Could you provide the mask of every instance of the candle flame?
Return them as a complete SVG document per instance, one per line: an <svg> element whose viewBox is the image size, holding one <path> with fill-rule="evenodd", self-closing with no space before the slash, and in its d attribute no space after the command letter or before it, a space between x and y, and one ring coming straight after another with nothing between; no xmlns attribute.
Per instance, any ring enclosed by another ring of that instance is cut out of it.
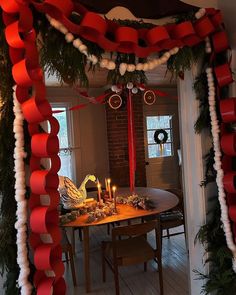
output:
<svg viewBox="0 0 236 295"><path fill-rule="evenodd" d="M113 186L112 189L113 192L117 191L116 190L116 186Z"/></svg>

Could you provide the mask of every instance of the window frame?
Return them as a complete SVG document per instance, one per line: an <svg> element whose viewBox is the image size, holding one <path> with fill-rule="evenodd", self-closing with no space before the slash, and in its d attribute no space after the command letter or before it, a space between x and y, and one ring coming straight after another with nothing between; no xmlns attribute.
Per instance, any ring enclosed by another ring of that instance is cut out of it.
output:
<svg viewBox="0 0 236 295"><path fill-rule="evenodd" d="M146 130L145 129L146 134L147 152L147 156L148 160L165 158L172 157L174 157L174 150L173 133L173 127L172 125L173 115L168 114L162 115L162 114L160 115L151 115L145 116ZM155 142L151 143L148 142L148 132L151 131L155 131L159 129L162 129L166 131L169 130L170 132L170 140L163 144L170 144L171 146L171 155L163 155L152 157L149 156L149 146L159 146ZM166 116L171 117L169 127L167 128L160 128L162 127L155 129L148 129L147 118L150 117L168 117Z"/></svg>

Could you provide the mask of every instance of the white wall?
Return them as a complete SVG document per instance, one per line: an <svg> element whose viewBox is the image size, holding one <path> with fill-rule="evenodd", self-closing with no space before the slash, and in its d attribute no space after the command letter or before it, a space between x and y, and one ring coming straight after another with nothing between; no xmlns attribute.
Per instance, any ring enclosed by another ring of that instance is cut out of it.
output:
<svg viewBox="0 0 236 295"><path fill-rule="evenodd" d="M77 110L71 112L73 127L70 126L74 137L74 141L72 144L74 148L74 157L76 172L74 181L79 185L87 174L93 174L102 180L109 175L108 147L107 142L106 114L104 105L95 104L97 105L90 104L90 105L83 109ZM68 87L47 87L47 96L50 102L58 102L69 101L72 107L88 100L78 99L78 94L73 90ZM101 94L101 90L97 89L89 89L89 95L97 95Z"/></svg>

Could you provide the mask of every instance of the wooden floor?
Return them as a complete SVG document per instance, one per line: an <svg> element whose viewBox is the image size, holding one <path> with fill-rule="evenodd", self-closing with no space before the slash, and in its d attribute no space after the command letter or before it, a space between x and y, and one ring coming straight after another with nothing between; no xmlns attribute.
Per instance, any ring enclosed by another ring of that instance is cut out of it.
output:
<svg viewBox="0 0 236 295"><path fill-rule="evenodd" d="M163 240L163 262L164 290L164 295L188 295L187 259L188 259L185 243L184 235L177 235L179 236L174 236L169 239L165 238ZM132 266L120 268L119 271L120 291L121 295L159 295L159 288L157 267L156 263L150 261L148 264L148 270L145 274L143 270L143 265ZM110 239L106 232L106 226L98 226L90 228L90 247L91 283L92 291L88 294L107 295L112 295L115 293L112 273L107 266L107 282L103 284L101 273L101 262L100 241ZM83 256L82 243L77 240L76 249L75 264L77 275L78 286L74 288L72 283L71 274L69 266L65 263L65 276L67 283L67 295L82 295L86 294L84 285L83 262ZM152 232L148 238L150 243L154 242ZM181 227L176 230L182 230Z"/></svg>

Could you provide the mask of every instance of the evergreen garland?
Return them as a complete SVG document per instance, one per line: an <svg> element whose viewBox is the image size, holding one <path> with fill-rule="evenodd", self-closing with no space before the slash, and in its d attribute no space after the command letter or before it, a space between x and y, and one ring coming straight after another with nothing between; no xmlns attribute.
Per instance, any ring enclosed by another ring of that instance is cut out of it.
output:
<svg viewBox="0 0 236 295"><path fill-rule="evenodd" d="M226 240L222 225L220 218L221 214L220 208L217 195L215 197L208 201L209 207L213 208L209 212L207 216L207 223L201 227L196 238L196 241L200 241L204 246L206 253L208 256L205 263L209 263L210 269L209 274L205 275L198 271L195 271L199 279L203 279L207 281L202 288L202 292L200 293L207 294L223 295L228 294L235 294L236 286L236 275L232 268L232 253L228 248L226 244Z"/></svg>
<svg viewBox="0 0 236 295"><path fill-rule="evenodd" d="M14 183L15 183L14 174L14 161L13 157L15 141L13 131L13 122L14 118L13 107L13 88L14 82L11 73L11 64L8 53L8 46L5 41L4 30L4 26L1 16L0 21L0 65L1 79L0 86L1 98L0 119L0 196L1 200L0 223L0 261L1 275L6 274L6 278L4 283L5 293L7 295L17 295L19 291L17 287L16 281L18 278L19 270L16 259L17 250L16 245L16 231L14 227L16 219L16 207Z"/></svg>

